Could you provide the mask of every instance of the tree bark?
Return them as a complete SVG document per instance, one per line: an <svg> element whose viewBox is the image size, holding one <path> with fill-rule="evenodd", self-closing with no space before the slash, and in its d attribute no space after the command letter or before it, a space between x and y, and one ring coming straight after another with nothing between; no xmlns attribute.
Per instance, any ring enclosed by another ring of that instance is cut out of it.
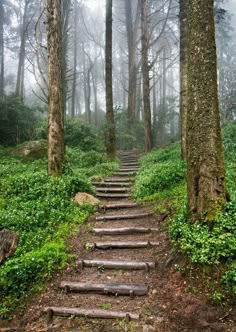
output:
<svg viewBox="0 0 236 332"><path fill-rule="evenodd" d="M220 126L219 106L217 88L217 70L214 20L213 7L213 0L193 0L189 2L188 17L188 108L192 112L187 112L187 180L188 202L188 215L193 221L198 219L203 220L213 221L217 214L222 210L226 200L225 170L224 165Z"/></svg>
<svg viewBox="0 0 236 332"><path fill-rule="evenodd" d="M115 142L115 128L113 108L113 102L112 79L112 0L106 0L106 22L105 45L105 72L106 94L106 119L107 123L106 144L107 152L109 160L114 160L116 155Z"/></svg>
<svg viewBox="0 0 236 332"><path fill-rule="evenodd" d="M76 113L76 95L77 77L77 61L78 45L77 41L78 37L77 32L78 34L78 8L76 0L74 6L75 6L74 11L74 58L73 69L74 73L73 73L72 92L71 113L71 117L75 117Z"/></svg>
<svg viewBox="0 0 236 332"><path fill-rule="evenodd" d="M3 0L0 0L0 97L4 96L4 11Z"/></svg>
<svg viewBox="0 0 236 332"><path fill-rule="evenodd" d="M65 153L64 138L64 109L63 76L62 46L61 13L61 0L47 0L47 33L48 55L48 75L49 84L48 128L48 175L58 176L62 174Z"/></svg>
<svg viewBox="0 0 236 332"><path fill-rule="evenodd" d="M188 31L187 16L188 4L189 0L180 0L180 16L179 14L180 20L180 113L181 135L181 151L182 159L186 161L186 141L187 109L187 103L188 77L187 72L188 68L187 59L187 37Z"/></svg>
<svg viewBox="0 0 236 332"><path fill-rule="evenodd" d="M153 146L152 129L151 120L151 116L150 93L150 81L149 76L148 53L149 48L148 35L148 0L141 0L141 26L142 36L141 40L142 44L142 64L143 86L143 94L144 114L144 118L145 140L145 151L147 152L151 150Z"/></svg>

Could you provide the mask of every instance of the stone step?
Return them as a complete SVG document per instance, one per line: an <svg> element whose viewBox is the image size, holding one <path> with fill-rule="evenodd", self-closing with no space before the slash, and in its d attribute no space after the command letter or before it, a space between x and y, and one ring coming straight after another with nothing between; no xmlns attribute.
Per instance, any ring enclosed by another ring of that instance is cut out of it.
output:
<svg viewBox="0 0 236 332"><path fill-rule="evenodd" d="M132 260L109 260L103 259L105 260L99 259L78 259L77 262L78 266L82 268L87 267L96 267L101 270L106 269L114 269L135 270L144 270L148 272L151 270L149 269L155 269L157 263L153 262L140 261Z"/></svg>
<svg viewBox="0 0 236 332"><path fill-rule="evenodd" d="M90 293L109 295L113 295L117 296L117 295L140 296L147 295L149 290L148 286L144 285L121 284L107 283L102 284L90 283L75 282L67 281L62 281L59 287L67 292Z"/></svg>
<svg viewBox="0 0 236 332"><path fill-rule="evenodd" d="M55 316L70 317L70 316L77 317L94 318L111 319L126 319L127 321L134 320L139 320L141 315L128 312L118 311L114 311L98 309L88 309L68 307L56 307L50 306L52 307L47 307L42 310L43 313L47 314L47 321L49 325L52 322L54 314Z"/></svg>
<svg viewBox="0 0 236 332"><path fill-rule="evenodd" d="M143 234L148 234L150 233L159 231L159 229L157 228L136 227L124 227L122 228L93 228L93 231L95 235L100 235L98 236L107 235L124 235Z"/></svg>
<svg viewBox="0 0 236 332"><path fill-rule="evenodd" d="M100 242L86 243L85 247L88 248L90 248L94 250L97 249L105 250L110 249L128 249L147 248L157 246L161 245L160 244L159 242L145 241L105 241L102 242L98 241Z"/></svg>
<svg viewBox="0 0 236 332"><path fill-rule="evenodd" d="M127 215L121 214L123 215L108 215L100 216L96 217L96 221L100 221L115 220L129 219L144 218L153 215L153 213L149 212L144 213L128 214Z"/></svg>
<svg viewBox="0 0 236 332"><path fill-rule="evenodd" d="M96 193L96 196L101 198L112 199L121 198L119 199L125 198L129 198L130 196L130 194L118 193L98 193L100 192Z"/></svg>

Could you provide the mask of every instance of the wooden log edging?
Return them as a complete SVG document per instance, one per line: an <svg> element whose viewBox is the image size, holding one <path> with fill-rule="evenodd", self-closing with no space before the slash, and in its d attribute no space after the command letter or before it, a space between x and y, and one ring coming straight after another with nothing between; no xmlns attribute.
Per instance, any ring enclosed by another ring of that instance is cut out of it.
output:
<svg viewBox="0 0 236 332"><path fill-rule="evenodd" d="M53 316L53 315L58 316L66 317L73 316L81 317L94 318L113 319L118 318L124 318L128 321L133 320L140 320L140 315L138 314L133 313L129 312L115 311L96 309L71 308L69 307L55 307L51 306L53 307L47 307L43 309L43 313L46 313L48 317L48 323L52 322Z"/></svg>
<svg viewBox="0 0 236 332"><path fill-rule="evenodd" d="M96 217L96 221L116 220L129 219L143 218L148 217L154 214L150 212L146 212L144 213L129 214L125 215L108 215L100 216Z"/></svg>
<svg viewBox="0 0 236 332"><path fill-rule="evenodd" d="M159 242L151 241L109 241L104 242L101 242L87 243L86 242L85 247L90 248L94 249L92 250L99 249L103 250L112 249L130 249L156 247L154 246L158 246L161 244Z"/></svg>
<svg viewBox="0 0 236 332"><path fill-rule="evenodd" d="M136 227L125 227L121 228L94 228L93 231L95 235L124 235L141 234L146 234L159 231L159 229L158 228L154 228Z"/></svg>
<svg viewBox="0 0 236 332"><path fill-rule="evenodd" d="M155 269L157 263L153 262L135 261L134 260L130 261L126 260L123 261L119 260L109 260L103 259L105 260L93 259L78 259L77 261L77 265L82 268L87 267L96 267L102 270L103 269L116 269L137 270L144 270L149 273L150 269Z"/></svg>
<svg viewBox="0 0 236 332"><path fill-rule="evenodd" d="M116 193L98 193L100 192L96 193L97 198L98 197L105 198L129 198L130 196L130 194Z"/></svg>
<svg viewBox="0 0 236 332"><path fill-rule="evenodd" d="M124 187L119 188L115 187L116 188L110 187L96 187L96 191L98 192L109 193L126 193L130 191L130 188Z"/></svg>
<svg viewBox="0 0 236 332"><path fill-rule="evenodd" d="M110 295L110 294L114 295L118 295L137 296L143 296L147 294L148 294L149 288L148 286L144 285L121 284L108 283L100 284L88 283L76 282L66 281L62 281L59 286L59 288L64 289L67 293L67 291L71 292L88 293L93 292L91 293Z"/></svg>
<svg viewBox="0 0 236 332"><path fill-rule="evenodd" d="M138 207L139 205L137 203L129 202L126 202L122 203L112 203L103 205L100 209L101 210L105 210L103 211L115 209L130 208Z"/></svg>
<svg viewBox="0 0 236 332"><path fill-rule="evenodd" d="M127 182L107 182L104 181L100 182L92 182L93 186L113 186L117 187L115 186L120 187L130 187L131 185L131 183Z"/></svg>

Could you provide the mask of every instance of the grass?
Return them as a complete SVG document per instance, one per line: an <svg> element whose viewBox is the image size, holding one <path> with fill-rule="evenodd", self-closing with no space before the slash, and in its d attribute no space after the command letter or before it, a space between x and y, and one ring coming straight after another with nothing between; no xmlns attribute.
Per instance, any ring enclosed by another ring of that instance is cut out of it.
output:
<svg viewBox="0 0 236 332"><path fill-rule="evenodd" d="M90 205L78 206L73 199L75 193L80 192L95 193L88 176L93 175L101 177L111 173L117 167L117 163L109 163L104 155L93 151L86 153L73 148L68 151L64 175L60 177L48 177L46 173L46 159L42 158L35 161L29 161L25 158L9 156L10 149L0 148L0 229L11 229L19 234L19 243L13 257L6 260L0 267L0 317L9 318L15 307L38 288L41 283L51 278L54 272L65 267L71 258L70 253L66 245L66 240L72 232L78 232L79 227L94 210Z"/></svg>
<svg viewBox="0 0 236 332"><path fill-rule="evenodd" d="M188 257L192 263L198 266L218 266L220 271L222 271L221 288L224 296L218 291L212 296L221 299L228 296L236 296L236 125L230 125L223 129L223 138L225 157L227 188L230 195L231 201L225 205L225 209L216 219L212 226L199 222L192 223L188 221L186 210L186 202L187 198L186 187L186 168L180 157L180 144L175 144L163 149L155 150L142 158L141 163L141 168L136 179L136 185L133 193L136 199L140 201L147 201L152 202L157 212L164 212L168 211L171 217L167 225L167 230L174 247L182 254Z"/></svg>

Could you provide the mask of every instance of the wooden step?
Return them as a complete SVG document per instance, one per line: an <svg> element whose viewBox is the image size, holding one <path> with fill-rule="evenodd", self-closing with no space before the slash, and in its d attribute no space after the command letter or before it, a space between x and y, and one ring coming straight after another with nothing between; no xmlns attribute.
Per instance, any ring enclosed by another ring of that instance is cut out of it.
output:
<svg viewBox="0 0 236 332"><path fill-rule="evenodd" d="M136 203L130 202L126 202L122 203L120 202L118 203L109 203L104 205L101 209L106 210L118 209L129 208L134 208L140 206Z"/></svg>
<svg viewBox="0 0 236 332"><path fill-rule="evenodd" d="M93 250L98 249L104 250L111 249L130 249L147 248L157 246L161 245L160 244L159 242L145 241L105 241L107 242L102 242L86 243L85 247L93 249Z"/></svg>
<svg viewBox="0 0 236 332"><path fill-rule="evenodd" d="M149 290L148 286L142 285L121 284L107 283L103 284L89 283L74 282L68 281L62 281L59 287L63 289L67 292L67 291L71 292L88 293L95 293L109 295L113 295L117 296L118 295L139 296L143 296L148 294L148 290Z"/></svg>
<svg viewBox="0 0 236 332"><path fill-rule="evenodd" d="M128 214L127 215L121 214L123 215L105 215L96 217L96 221L114 220L130 219L143 218L153 215L153 213L149 212L144 213Z"/></svg>
<svg viewBox="0 0 236 332"><path fill-rule="evenodd" d="M121 182L119 183L126 182L124 183L129 182L133 182L134 180L134 178L129 178L117 177L113 176L115 177L110 177L105 179L104 181L107 182Z"/></svg>
<svg viewBox="0 0 236 332"><path fill-rule="evenodd" d="M111 186L126 187L130 187L131 185L131 183L127 182L93 182L92 184L95 186Z"/></svg>
<svg viewBox="0 0 236 332"><path fill-rule="evenodd" d="M159 231L159 229L157 228L136 227L125 227L123 228L93 228L93 231L95 235L100 235L98 236L107 235L123 235L142 234L148 234L150 233Z"/></svg>
<svg viewBox="0 0 236 332"><path fill-rule="evenodd" d="M132 168L128 167L130 168L126 167L128 168L124 167L121 167L119 170L119 172L132 172L130 173L135 172L137 172L139 168L138 167L136 168Z"/></svg>
<svg viewBox="0 0 236 332"><path fill-rule="evenodd" d="M122 163L121 166L124 167L137 167L140 165L136 162L131 162L129 163Z"/></svg>
<svg viewBox="0 0 236 332"><path fill-rule="evenodd" d="M130 191L130 189L125 187L121 188L114 187L116 188L110 187L96 187L96 191L98 192L109 193L125 193L129 191Z"/></svg>
<svg viewBox="0 0 236 332"><path fill-rule="evenodd" d="M78 266L82 268L87 267L96 267L99 269L114 269L135 270L144 270L148 272L151 270L149 269L155 269L156 265L155 262L149 262L130 260L123 260L125 261L117 260L109 260L103 259L105 260L93 259L78 259L77 262Z"/></svg>
<svg viewBox="0 0 236 332"><path fill-rule="evenodd" d="M51 306L53 307L47 307L43 309L43 313L47 313L47 318L48 324L51 323L54 315L56 316L69 317L71 316L76 317L96 318L109 319L126 319L127 321L132 320L139 320L141 315L128 312L116 311L105 310L97 309L85 309L81 308L59 307L55 307Z"/></svg>
<svg viewBox="0 0 236 332"><path fill-rule="evenodd" d="M116 171L118 172L114 172L113 175L116 176L133 176L138 172L128 172Z"/></svg>
<svg viewBox="0 0 236 332"><path fill-rule="evenodd" d="M110 199L121 198L129 198L130 196L130 194L116 193L97 193L96 196L98 197Z"/></svg>

